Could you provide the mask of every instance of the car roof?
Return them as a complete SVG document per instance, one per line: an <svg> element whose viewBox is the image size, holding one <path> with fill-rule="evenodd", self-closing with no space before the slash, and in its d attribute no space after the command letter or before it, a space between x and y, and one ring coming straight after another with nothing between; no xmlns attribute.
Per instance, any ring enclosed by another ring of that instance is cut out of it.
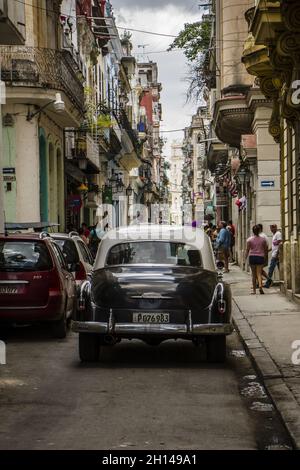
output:
<svg viewBox="0 0 300 470"><path fill-rule="evenodd" d="M49 234L52 238L57 239L61 239L76 240L81 239L79 235L70 235L66 233L51 233Z"/></svg>
<svg viewBox="0 0 300 470"><path fill-rule="evenodd" d="M39 233L31 232L29 233L10 233L4 236L1 236L0 239L3 240L9 241L12 240L19 240L28 241L32 240L36 241L38 240L42 241L50 237L43 237L39 236L42 235Z"/></svg>
<svg viewBox="0 0 300 470"><path fill-rule="evenodd" d="M108 251L114 246L122 243L147 241L154 242L160 241L165 242L185 243L194 247L200 251L202 256L203 266L205 269L214 270L216 269L212 248L209 237L207 236L202 228L196 228L188 226L147 224L137 224L118 228L108 231L101 241L95 262L94 268L97 269L104 267Z"/></svg>

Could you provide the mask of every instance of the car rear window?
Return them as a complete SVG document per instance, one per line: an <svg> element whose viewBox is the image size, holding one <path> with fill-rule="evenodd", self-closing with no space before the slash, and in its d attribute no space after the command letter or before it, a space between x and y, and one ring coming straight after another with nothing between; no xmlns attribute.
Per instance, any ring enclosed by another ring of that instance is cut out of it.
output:
<svg viewBox="0 0 300 470"><path fill-rule="evenodd" d="M71 264L78 263L79 261L79 255L74 241L70 239L68 239L54 238L56 243L58 244L62 251L65 257L66 262L67 264Z"/></svg>
<svg viewBox="0 0 300 470"><path fill-rule="evenodd" d="M0 271L14 271L18 272L27 271L41 271L50 270L53 266L51 256L45 243L37 241L28 241L0 240Z"/></svg>
<svg viewBox="0 0 300 470"><path fill-rule="evenodd" d="M191 266L200 267L202 264L201 255L198 249L184 243L152 241L150 242L142 242L124 243L116 245L110 249L106 263L108 265L137 264L165 264L179 266Z"/></svg>

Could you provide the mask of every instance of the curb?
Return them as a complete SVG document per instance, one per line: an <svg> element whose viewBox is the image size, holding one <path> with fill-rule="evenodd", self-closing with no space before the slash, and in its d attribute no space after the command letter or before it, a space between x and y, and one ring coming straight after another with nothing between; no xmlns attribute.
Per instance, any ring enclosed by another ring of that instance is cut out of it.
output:
<svg viewBox="0 0 300 470"><path fill-rule="evenodd" d="M243 313L233 298L232 311L233 323L242 343L267 391L286 428L296 450L300 450L300 407L295 398L285 383L284 378L277 366L249 323L246 317Z"/></svg>

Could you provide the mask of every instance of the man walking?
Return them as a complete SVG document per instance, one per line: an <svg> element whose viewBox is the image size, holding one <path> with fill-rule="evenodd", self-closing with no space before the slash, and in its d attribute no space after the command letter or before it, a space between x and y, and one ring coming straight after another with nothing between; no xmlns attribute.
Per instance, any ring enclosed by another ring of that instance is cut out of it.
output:
<svg viewBox="0 0 300 470"><path fill-rule="evenodd" d="M264 287L267 288L271 287L273 284L272 276L276 267L277 266L279 270L279 248L282 243L282 235L276 224L271 224L270 229L273 235L272 242L272 253L268 274L268 278L266 282Z"/></svg>
<svg viewBox="0 0 300 470"><path fill-rule="evenodd" d="M219 252L221 256L224 261L225 268L225 272L228 273L229 271L228 267L229 265L229 254L231 243L231 235L230 231L226 229L227 223L222 221L219 225L220 229L220 231L217 237L216 244L217 249Z"/></svg>

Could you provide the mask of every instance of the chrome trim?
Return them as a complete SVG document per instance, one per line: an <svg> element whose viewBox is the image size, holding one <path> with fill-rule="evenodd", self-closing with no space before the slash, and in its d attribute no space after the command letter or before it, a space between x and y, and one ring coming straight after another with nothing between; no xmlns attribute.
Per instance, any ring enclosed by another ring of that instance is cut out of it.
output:
<svg viewBox="0 0 300 470"><path fill-rule="evenodd" d="M107 329L108 334L113 335L114 333L114 320L113 311L114 310L110 309L109 318Z"/></svg>
<svg viewBox="0 0 300 470"><path fill-rule="evenodd" d="M189 309L188 317L187 332L190 333L193 331L192 315L191 309L190 311Z"/></svg>
<svg viewBox="0 0 300 470"><path fill-rule="evenodd" d="M227 335L233 332L233 327L231 323L221 324L193 324L191 331L188 330L188 326L185 324L144 324L122 323L115 323L113 330L115 335L134 335L160 334L168 336L193 336L198 335L221 334ZM105 322L88 322L72 321L72 331L77 332L97 333L102 334L107 334L108 328L108 324Z"/></svg>
<svg viewBox="0 0 300 470"><path fill-rule="evenodd" d="M223 284L219 282L216 286L215 288L211 302L208 308L209 310L208 324L209 323L211 323L212 311L216 298L218 297L219 291L221 291L220 298L219 300L223 301L224 295L224 286Z"/></svg>
<svg viewBox="0 0 300 470"><path fill-rule="evenodd" d="M131 296L132 299L144 299L155 300L164 299L168 300L173 298L169 296L163 296L162 294L153 292L147 292L140 295Z"/></svg>
<svg viewBox="0 0 300 470"><path fill-rule="evenodd" d="M14 284L12 285L19 284L29 284L29 281L21 280L20 281L16 280L4 280L6 281L2 280L4 281L0 281L0 285L5 285Z"/></svg>

